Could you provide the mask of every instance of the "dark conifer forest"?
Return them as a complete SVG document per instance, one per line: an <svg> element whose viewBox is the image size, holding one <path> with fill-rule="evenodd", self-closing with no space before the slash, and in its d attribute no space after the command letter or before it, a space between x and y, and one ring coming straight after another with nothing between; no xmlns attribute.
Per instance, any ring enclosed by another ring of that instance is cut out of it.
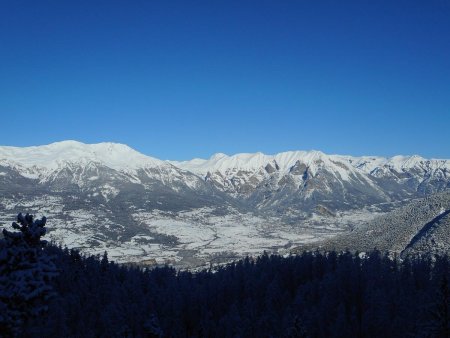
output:
<svg viewBox="0 0 450 338"><path fill-rule="evenodd" d="M16 232L5 230L0 246L0 337L450 337L449 280L449 257L395 259L376 250L365 254L346 252L308 252L287 257L265 254L254 259L248 258L223 266L197 272L177 271L170 267L146 268L119 265L109 261L106 254L102 257L83 256L76 250L63 249L37 240L44 232L45 219L33 221L29 216L19 216Z"/></svg>

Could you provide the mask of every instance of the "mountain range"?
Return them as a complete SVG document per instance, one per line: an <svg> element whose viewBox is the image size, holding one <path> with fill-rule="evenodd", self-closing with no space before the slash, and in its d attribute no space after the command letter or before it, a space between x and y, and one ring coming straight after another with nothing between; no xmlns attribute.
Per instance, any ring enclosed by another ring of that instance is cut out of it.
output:
<svg viewBox="0 0 450 338"><path fill-rule="evenodd" d="M92 253L100 253L107 250L114 259L121 262L169 263L188 267L259 253L264 250L286 252L304 243L331 238L340 233L346 233L386 213L395 211L416 199L448 191L450 187L450 159L426 159L419 156L398 156L392 157L327 155L319 151L291 151L269 156L261 153L228 155L218 153L207 159L195 159L188 161L165 161L144 155L123 144L111 143L85 144L74 141L63 141L44 146L28 147L0 147L0 219L3 223L11 221L14 214L22 210L49 217L50 238L56 242Z"/></svg>

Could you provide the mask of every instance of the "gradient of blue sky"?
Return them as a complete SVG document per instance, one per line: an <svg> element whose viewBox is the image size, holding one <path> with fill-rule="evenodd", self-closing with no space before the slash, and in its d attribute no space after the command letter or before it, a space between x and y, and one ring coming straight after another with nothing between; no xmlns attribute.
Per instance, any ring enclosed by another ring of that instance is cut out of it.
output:
<svg viewBox="0 0 450 338"><path fill-rule="evenodd" d="M256 152L274 153L282 151L318 149L327 153L390 155L415 153L428 157L450 158L450 3L446 1L139 1L15 1L0 2L0 144L21 146L44 144L69 138L89 143L108 141L125 143L146 154L165 159L186 159L194 157L208 157L215 152Z"/></svg>

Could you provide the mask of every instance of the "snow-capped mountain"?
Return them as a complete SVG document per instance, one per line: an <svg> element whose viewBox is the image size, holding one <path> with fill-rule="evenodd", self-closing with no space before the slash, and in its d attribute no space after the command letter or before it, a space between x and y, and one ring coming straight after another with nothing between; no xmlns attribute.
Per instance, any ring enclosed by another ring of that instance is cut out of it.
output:
<svg viewBox="0 0 450 338"><path fill-rule="evenodd" d="M450 186L450 160L429 160L416 156L396 156L391 158L373 157L358 157L334 155L327 155L318 151L291 151L274 155L254 154L240 154L229 156L222 154L213 155L209 160L198 159L182 162L171 162L176 166L198 174L217 188L236 198L245 200L253 206L259 208L274 208L278 210L303 209L321 204L331 208L331 210L353 208L375 203L388 202L444 190Z"/></svg>
<svg viewBox="0 0 450 338"><path fill-rule="evenodd" d="M161 189L170 190L181 195L183 191L203 192L211 189L196 175L176 167L168 162L144 155L123 144L111 143L85 144L74 141L64 141L48 145L22 148L16 147L0 147L0 172L4 180L13 175L18 175L25 179L29 179L40 186L54 190L69 191L73 189L100 195L107 199L109 198L103 192L110 191L113 195L121 190L119 186L132 185L150 190Z"/></svg>
<svg viewBox="0 0 450 338"><path fill-rule="evenodd" d="M327 155L319 151L291 151L270 155L266 155L262 153L245 153L229 156L222 153L215 154L209 159L196 159L180 162L174 161L170 162L179 167L204 176L210 173L219 173L223 175L231 175L240 171L257 173L262 167L269 174L275 170L285 174L292 172L292 168L300 163L304 165L313 176L325 167L339 175L337 178L348 181L355 172L361 172L373 176L383 176L382 173L393 172L399 173L412 171L417 176L426 173L444 178L448 176L450 168L450 160L440 159L426 159L416 155L410 156L395 156L391 158L368 156L359 157L336 155Z"/></svg>
<svg viewBox="0 0 450 338"><path fill-rule="evenodd" d="M287 250L301 243L324 238L349 229L379 213L394 209L404 201L446 190L450 187L450 160L428 160L417 156L388 158L328 155L318 151L296 151L267 155L261 153L232 155L216 154L209 159L196 159L184 162L164 161L144 155L125 145L113 143L85 144L74 141L65 141L37 147L0 147L0 221L10 222L16 213L25 211L48 216L50 235L53 240L94 253L108 250L113 258L122 261L174 262L181 266L199 265L211 259L226 259L268 250Z"/></svg>
<svg viewBox="0 0 450 338"><path fill-rule="evenodd" d="M75 141L62 141L43 146L19 147L10 147L6 146L0 147L0 160L16 162L25 167L33 168L46 168L51 169L57 168L69 163L81 164L92 163L100 163L113 169L135 169L145 167L155 167L167 165L166 162L144 155L123 144L113 143L108 142L96 144L86 144Z"/></svg>
<svg viewBox="0 0 450 338"><path fill-rule="evenodd" d="M112 143L86 144L74 141L63 141L44 146L20 148L16 147L0 147L0 165L14 169L25 177L38 179L40 183L51 183L59 179L66 179L66 183L73 183L82 187L91 181L95 181L101 178L112 179L111 170L121 174L123 179L135 183L144 183L149 179L155 179L167 185L175 183L194 187L200 182L193 174L186 173L167 162L144 155L123 144Z"/></svg>

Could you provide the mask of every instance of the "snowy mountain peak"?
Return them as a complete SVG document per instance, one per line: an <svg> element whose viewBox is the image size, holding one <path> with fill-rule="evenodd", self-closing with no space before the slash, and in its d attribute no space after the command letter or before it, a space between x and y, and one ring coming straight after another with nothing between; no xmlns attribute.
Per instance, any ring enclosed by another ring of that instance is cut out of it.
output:
<svg viewBox="0 0 450 338"><path fill-rule="evenodd" d="M450 170L450 160L442 159L426 159L418 155L406 156L399 155L389 158L361 156L363 157L354 157L346 156L347 160L355 167L367 173L371 173L383 168L387 170L394 170L398 172L407 171L415 168L419 170L423 169L432 170L442 169L447 171Z"/></svg>
<svg viewBox="0 0 450 338"><path fill-rule="evenodd" d="M210 158L210 160L214 160L215 161L219 160L223 158L229 157L229 156L223 153L217 153L213 154Z"/></svg>
<svg viewBox="0 0 450 338"><path fill-rule="evenodd" d="M279 170L286 172L298 162L304 163L308 166L314 166L318 163L328 161L334 156L332 155L327 155L320 151L313 150L311 151L291 151L279 153L275 155L267 155L260 152L254 153L241 153L229 156L221 153L215 154L207 160L201 159L196 159L189 161L177 162L175 161L171 162L175 165L198 174L204 175L210 172L216 172L225 173L231 170L236 171L256 171L267 166L269 164L276 164ZM333 160L342 161L338 157Z"/></svg>
<svg viewBox="0 0 450 338"><path fill-rule="evenodd" d="M450 167L450 160L428 160L416 155L410 156L396 156L389 158L370 156L357 157L336 155L329 155L317 150L309 151L291 151L283 152L273 155L267 155L260 152L254 153L242 153L229 156L221 153L213 155L208 159L198 159L181 162L170 162L177 166L205 178L211 178L211 174L215 174L214 179L219 182L221 186L233 186L240 185L244 182L262 182L267 175L282 175L278 178L284 175L293 175L305 177L314 177L320 172L327 172L333 176L337 182L357 180L372 185L373 183L370 177L377 177L390 176L405 173L410 177L414 176L420 180L425 173L437 177L441 177L446 181Z"/></svg>
<svg viewBox="0 0 450 338"><path fill-rule="evenodd" d="M12 147L6 146L0 147L0 160L17 164L26 167L41 167L50 169L59 167L67 163L87 163L92 162L101 164L114 169L134 169L142 167L156 167L161 165L165 165L165 162L142 154L123 144L107 142L95 144L86 144L76 141L68 141L56 142L48 145L25 147Z"/></svg>

